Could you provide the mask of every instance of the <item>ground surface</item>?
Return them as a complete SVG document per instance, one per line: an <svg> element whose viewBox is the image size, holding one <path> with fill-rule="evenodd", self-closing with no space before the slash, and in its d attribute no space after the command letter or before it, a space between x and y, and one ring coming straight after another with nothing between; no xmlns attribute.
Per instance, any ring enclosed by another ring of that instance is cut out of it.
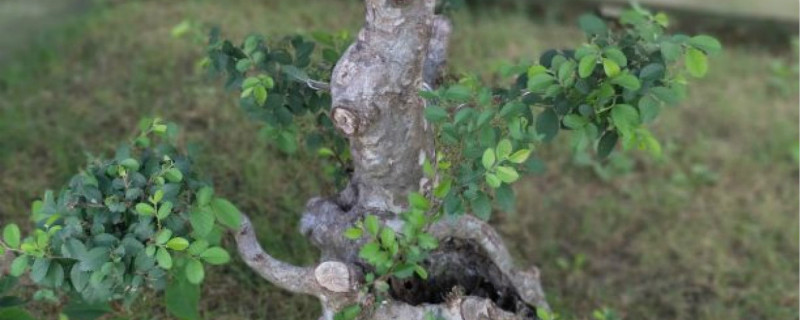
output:
<svg viewBox="0 0 800 320"><path fill-rule="evenodd" d="M522 264L539 264L551 304L569 319L588 319L592 309L608 306L626 319L798 319L798 100L796 75L782 76L769 65L794 61L789 52L779 55L729 44L723 56L713 59L711 75L692 88L689 100L678 108L667 110L653 128L665 146L666 158L660 162L639 154L617 158L604 170L574 162L567 148L551 146L538 150L549 170L520 184L519 189L517 213L493 215L493 220ZM84 163L84 153L109 153L117 141L130 137L140 116L159 114L182 125L184 142L195 142L201 149L200 165L210 173L218 189L252 215L263 244L275 256L298 263L314 262L316 253L296 230L305 199L331 190L313 156L282 157L258 137L259 124L248 121L236 105L235 94L222 91L218 82L201 77L195 70L195 61L203 55L202 45L170 37L170 28L185 19L224 25L226 34L236 38L255 30L273 35L318 30L356 30L362 18L359 1L295 1L288 2L260 1L126 1L49 30L11 59L0 63L0 221L25 223L30 202L48 188L59 186ZM531 59L547 48L573 46L581 37L574 27L537 24L525 16L486 9L474 16L463 13L457 16L451 63L453 72L490 70L506 59ZM314 319L319 309L315 300L286 293L255 277L240 261L213 270L204 291L204 314L207 319ZM139 319L166 317L153 296L137 307Z"/></svg>

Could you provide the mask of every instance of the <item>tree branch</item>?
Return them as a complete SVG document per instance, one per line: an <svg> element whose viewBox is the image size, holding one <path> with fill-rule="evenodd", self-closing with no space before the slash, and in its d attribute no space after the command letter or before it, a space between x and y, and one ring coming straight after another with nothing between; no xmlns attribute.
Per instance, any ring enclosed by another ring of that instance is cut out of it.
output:
<svg viewBox="0 0 800 320"><path fill-rule="evenodd" d="M243 214L241 218L241 226L235 237L239 253L248 266L258 273L258 274L272 283L280 287L293 292L314 295L319 295L323 289L315 280L314 268L296 266L277 260L265 252L259 243L257 238L254 232L252 224L247 216Z"/></svg>
<svg viewBox="0 0 800 320"><path fill-rule="evenodd" d="M429 230L431 234L439 239L444 239L450 237L474 241L480 245L488 256L507 278L513 279L512 283L523 301L536 307L549 310L540 281L538 269L534 266L527 270L520 270L514 266L512 258L498 233L487 223L471 215L464 215L454 219L444 219L432 225Z"/></svg>

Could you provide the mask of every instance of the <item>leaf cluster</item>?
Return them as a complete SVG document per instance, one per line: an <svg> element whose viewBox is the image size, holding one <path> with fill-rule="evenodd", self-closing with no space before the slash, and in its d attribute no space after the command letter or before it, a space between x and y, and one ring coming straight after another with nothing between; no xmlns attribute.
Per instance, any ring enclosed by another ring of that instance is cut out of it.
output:
<svg viewBox="0 0 800 320"><path fill-rule="evenodd" d="M341 186L345 181L349 158L349 152L346 139L336 133L329 112L331 100L327 85L333 67L349 43L349 34L345 32L334 34L315 31L310 39L297 35L270 42L262 35L249 35L240 45L234 45L231 41L221 39L219 29L213 29L210 35L206 63L214 72L227 74L226 88L241 89L239 104L249 117L265 124L261 136L272 142L281 152L293 154L303 147L333 161L326 170Z"/></svg>
<svg viewBox="0 0 800 320"><path fill-rule="evenodd" d="M437 165L444 165L449 169L439 173L442 179L452 182L452 189L444 199L444 211L449 214L471 213L488 220L493 206L509 211L514 209L514 195L510 185L519 179L520 174L536 172L541 168L541 162L531 155L538 145L553 140L559 132L571 132L571 146L576 152L591 148L599 159L605 158L621 143L624 150L635 148L647 150L657 157L661 155L660 144L644 125L653 121L664 105L676 105L685 95L687 82L685 73L695 77L703 77L707 71L707 55L719 53L721 47L718 41L708 36L667 35L664 31L669 18L635 6L623 14L616 30L594 15L583 15L578 23L587 36L587 42L575 50L550 50L541 55L538 64L514 66L505 70L507 75L516 75L510 86L493 88L481 85L475 77L464 77L457 83L420 93L428 102L425 112L426 119L433 124L436 132Z"/></svg>
<svg viewBox="0 0 800 320"><path fill-rule="evenodd" d="M428 274L422 264L424 259L430 251L438 247L438 240L428 233L427 229L435 220L438 215L430 214L431 210L437 210L428 199L418 193L411 193L409 197L410 209L402 214L404 223L402 229L397 231L388 226L382 224L376 215L367 215L363 220L359 220L353 227L345 231L344 236L349 239L354 240L366 239L359 252L359 257L369 264L373 271L366 275L367 284L381 294L385 294L389 288L387 280L392 277L399 279L404 279L416 275L423 279L427 279Z"/></svg>
<svg viewBox="0 0 800 320"><path fill-rule="evenodd" d="M120 300L128 306L143 290L162 290L177 277L196 285L203 281L207 264L215 265L227 263L231 256L218 244L225 229L238 229L241 214L228 200L214 196L212 187L200 179L189 158L174 146L177 127L157 119L144 119L140 125L141 133L128 144L120 145L112 159L93 159L58 192L47 191L42 199L33 202L30 216L36 227L26 237L15 223L3 227L0 254L11 250L16 256L10 266L10 275L15 278L27 273L29 278L40 287L64 293L87 303L104 303Z"/></svg>

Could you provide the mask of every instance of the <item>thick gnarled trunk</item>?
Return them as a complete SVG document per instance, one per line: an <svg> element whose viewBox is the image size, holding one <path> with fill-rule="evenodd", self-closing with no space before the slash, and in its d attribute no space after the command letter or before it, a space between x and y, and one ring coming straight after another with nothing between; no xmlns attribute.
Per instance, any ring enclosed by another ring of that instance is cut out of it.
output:
<svg viewBox="0 0 800 320"><path fill-rule="evenodd" d="M333 199L314 198L309 201L301 223L301 230L322 252L321 263L312 267L297 267L276 260L263 251L257 241L249 220L245 218L236 239L243 259L265 279L292 292L311 294L320 298L324 312L322 319L331 320L337 310L355 303L371 303L370 298L359 294L364 271L357 255L361 243L344 239L343 232L366 214L378 215L386 225L400 231L403 222L396 216L407 207L406 198L410 192L428 190L430 182L423 177L421 165L424 159L433 157L433 131L423 119L424 100L417 93L425 86L432 86L446 56L447 41L451 28L446 18L434 16L435 0L366 0L366 22L357 39L343 55L334 70L330 86L332 98L332 117L337 128L350 139L351 153L355 170L349 186ZM547 308L536 268L522 270L515 268L506 248L493 228L480 220L466 215L456 219L444 219L434 224L429 231L444 244L427 260L431 279L437 279L436 285L419 279L392 290L394 299L380 304L366 319L422 319L429 314L445 319L533 319L535 308Z"/></svg>

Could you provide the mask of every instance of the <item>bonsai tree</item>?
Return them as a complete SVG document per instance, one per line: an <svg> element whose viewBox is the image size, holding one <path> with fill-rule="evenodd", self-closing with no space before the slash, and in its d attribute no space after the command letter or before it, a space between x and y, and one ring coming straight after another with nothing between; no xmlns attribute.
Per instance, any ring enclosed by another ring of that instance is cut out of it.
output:
<svg viewBox="0 0 800 320"><path fill-rule="evenodd" d="M50 192L33 205L34 233L23 240L16 224L4 228L2 249L18 253L10 268L15 277L29 270L31 279L44 287L64 290L80 301L120 301L127 307L144 288L165 289L168 309L179 318L198 318L197 310L180 305L196 298L208 264L226 263L230 256L219 244L227 229L233 232L240 257L264 279L291 292L316 296L322 304L322 319L552 319L537 267L515 265L499 234L487 222L494 208L513 211L515 195L511 184L538 166L533 150L562 132L569 132L574 151L589 150L602 160L617 148L647 150L658 158L661 145L644 126L655 119L664 105L676 105L685 95L688 75L701 78L707 71L707 56L722 49L712 36L665 35L668 17L635 6L612 24L590 14L578 19L588 41L573 50L549 50L534 65L520 64L503 69L502 84L484 85L474 76L455 78L444 71L448 40L453 28L446 16L447 3L437 7L434 0L365 0L366 23L351 44L346 35L321 33L273 40L254 34L238 45L221 38L219 29L211 32L205 65L228 76L226 87L239 91L241 108L264 125L264 131L284 153L313 151L328 159L324 164L341 190L335 194L308 200L299 229L322 253L316 265L297 266L275 259L260 247L251 221L227 200L216 196L186 155L172 145L177 127L157 119L142 120L141 133L118 150L113 159L93 161L57 196Z"/></svg>

